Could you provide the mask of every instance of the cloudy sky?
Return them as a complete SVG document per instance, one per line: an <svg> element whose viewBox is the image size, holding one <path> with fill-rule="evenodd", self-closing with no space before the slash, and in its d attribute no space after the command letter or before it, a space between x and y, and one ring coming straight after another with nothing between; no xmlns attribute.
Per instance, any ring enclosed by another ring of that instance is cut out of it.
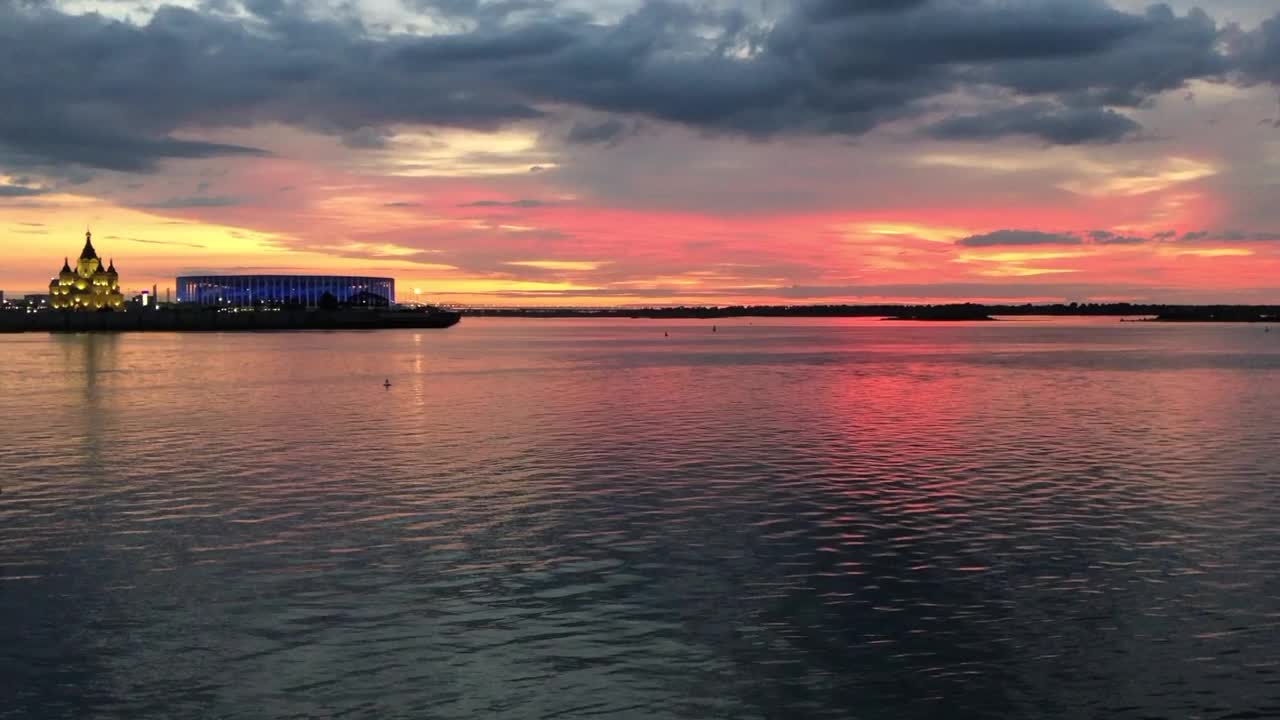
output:
<svg viewBox="0 0 1280 720"><path fill-rule="evenodd" d="M127 289L172 285L173 275L191 272L354 272L396 277L402 299L507 305L980 300L1114 300L1280 302L1280 13L1263 0L1208 0L1162 4L1115 0L221 0L0 0L0 289L37 291L81 245L88 225L102 254L113 257Z"/></svg>

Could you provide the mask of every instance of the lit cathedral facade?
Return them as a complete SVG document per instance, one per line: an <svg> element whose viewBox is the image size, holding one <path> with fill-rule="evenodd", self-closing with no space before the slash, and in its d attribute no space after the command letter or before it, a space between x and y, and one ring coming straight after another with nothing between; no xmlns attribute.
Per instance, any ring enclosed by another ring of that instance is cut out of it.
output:
<svg viewBox="0 0 1280 720"><path fill-rule="evenodd" d="M73 270L64 258L64 265L58 277L49 284L50 304L57 309L92 311L121 310L124 304L123 296L119 289L118 276L113 263L105 266L98 257L91 241L91 234L87 231L85 246Z"/></svg>

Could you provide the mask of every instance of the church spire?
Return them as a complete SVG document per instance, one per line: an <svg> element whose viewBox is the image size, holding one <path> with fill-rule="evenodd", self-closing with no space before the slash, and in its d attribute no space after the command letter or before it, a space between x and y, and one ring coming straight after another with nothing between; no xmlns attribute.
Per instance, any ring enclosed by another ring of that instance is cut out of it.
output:
<svg viewBox="0 0 1280 720"><path fill-rule="evenodd" d="M91 232L87 230L85 236L86 240L84 248L81 255L81 259L97 259L98 257L94 248L93 247L91 239Z"/></svg>
<svg viewBox="0 0 1280 720"><path fill-rule="evenodd" d="M66 257L64 257L64 265L61 271L63 273L67 273L71 272L69 265L69 259Z"/></svg>

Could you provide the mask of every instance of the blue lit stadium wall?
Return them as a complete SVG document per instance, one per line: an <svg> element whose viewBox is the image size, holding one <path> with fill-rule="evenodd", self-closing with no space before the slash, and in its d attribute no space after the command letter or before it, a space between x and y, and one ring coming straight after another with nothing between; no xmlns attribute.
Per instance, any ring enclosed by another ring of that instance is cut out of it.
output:
<svg viewBox="0 0 1280 720"><path fill-rule="evenodd" d="M387 278L344 276L243 275L209 275L205 276L185 276L177 278L177 298L179 302L206 305L217 305L237 307L287 305L319 306L325 293L331 293L341 305L356 306L384 306L395 301L395 280Z"/></svg>

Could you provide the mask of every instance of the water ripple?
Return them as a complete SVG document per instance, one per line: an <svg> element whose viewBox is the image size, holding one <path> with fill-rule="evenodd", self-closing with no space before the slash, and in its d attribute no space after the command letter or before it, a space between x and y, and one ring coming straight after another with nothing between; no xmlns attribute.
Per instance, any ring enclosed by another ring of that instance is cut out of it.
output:
<svg viewBox="0 0 1280 720"><path fill-rule="evenodd" d="M1280 467L1274 449L1280 410L1280 344L1256 327L1011 323L936 326L858 321L759 321L705 322L468 321L452 331L0 337L0 469L0 718L163 717L590 718L1275 717L1280 711Z"/></svg>

